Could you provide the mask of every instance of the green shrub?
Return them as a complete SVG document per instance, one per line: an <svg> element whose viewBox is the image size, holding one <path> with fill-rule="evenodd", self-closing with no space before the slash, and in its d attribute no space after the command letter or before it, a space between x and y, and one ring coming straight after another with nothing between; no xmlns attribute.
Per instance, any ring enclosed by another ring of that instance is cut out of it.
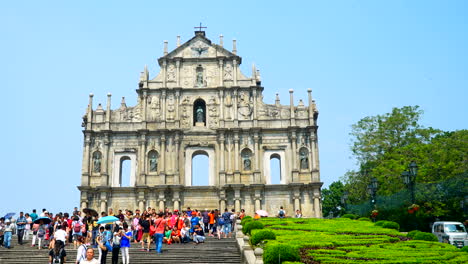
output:
<svg viewBox="0 0 468 264"><path fill-rule="evenodd" d="M251 234L251 230L258 229L263 229L264 227L264 226L261 222L257 221L249 221L243 226L242 230L244 234Z"/></svg>
<svg viewBox="0 0 468 264"><path fill-rule="evenodd" d="M367 217L362 217L357 219L360 221L370 221L372 220Z"/></svg>
<svg viewBox="0 0 468 264"><path fill-rule="evenodd" d="M438 240L437 236L431 233L425 232L417 232L414 236L414 240L432 241L433 241L437 242Z"/></svg>
<svg viewBox="0 0 468 264"><path fill-rule="evenodd" d="M243 226L248 222L253 220L254 219L250 216L245 216L241 221L241 225Z"/></svg>
<svg viewBox="0 0 468 264"><path fill-rule="evenodd" d="M356 219L359 217L357 215L351 214L345 214L342 216L340 217L343 218Z"/></svg>
<svg viewBox="0 0 468 264"><path fill-rule="evenodd" d="M399 230L400 228L399 224L395 222L391 221L386 221L382 226L383 228L387 228L392 229Z"/></svg>
<svg viewBox="0 0 468 264"><path fill-rule="evenodd" d="M460 249L460 250L468 253L468 246L465 246Z"/></svg>
<svg viewBox="0 0 468 264"><path fill-rule="evenodd" d="M256 245L262 241L267 239L271 239L272 240L276 239L276 236L274 232L270 230L266 229L262 230L257 230L254 232L251 233L253 234L252 236L250 240L250 241L252 245Z"/></svg>
<svg viewBox="0 0 468 264"><path fill-rule="evenodd" d="M377 221L375 224L375 226L381 226L382 227L385 222L389 222L386 220L379 220L381 221Z"/></svg>
<svg viewBox="0 0 468 264"><path fill-rule="evenodd" d="M274 244L276 245L271 245L267 247L266 248L263 255L263 260L265 264L279 264L285 261L299 261L300 259L299 253L297 249L295 249L289 245L285 244Z"/></svg>
<svg viewBox="0 0 468 264"><path fill-rule="evenodd" d="M413 230L411 231L407 234L408 239L409 238L414 239L414 236L418 233L422 231L417 230Z"/></svg>

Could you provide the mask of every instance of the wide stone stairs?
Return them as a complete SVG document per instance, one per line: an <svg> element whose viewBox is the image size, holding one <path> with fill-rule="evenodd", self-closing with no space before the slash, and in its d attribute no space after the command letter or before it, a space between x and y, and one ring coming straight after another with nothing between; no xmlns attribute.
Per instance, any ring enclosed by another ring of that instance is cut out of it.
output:
<svg viewBox="0 0 468 264"><path fill-rule="evenodd" d="M195 243L163 245L163 250L162 254L156 254L154 243L151 246L149 252L141 250L141 244L132 243L129 252L131 264L170 263L210 263L237 264L241 263L241 255L237 244L234 238L223 239L219 240L208 236L205 243L195 244ZM48 249L42 249L40 250L36 247L32 248L29 241L23 245L18 245L16 236L13 236L11 249L0 248L0 264L39 264L48 263ZM76 255L76 250L73 249L73 245L67 245L66 249L67 259L66 263L75 263ZM106 263L112 263L111 260L112 253L109 252ZM95 248L95 258L98 259L98 250ZM122 257L119 253L119 263L122 263Z"/></svg>

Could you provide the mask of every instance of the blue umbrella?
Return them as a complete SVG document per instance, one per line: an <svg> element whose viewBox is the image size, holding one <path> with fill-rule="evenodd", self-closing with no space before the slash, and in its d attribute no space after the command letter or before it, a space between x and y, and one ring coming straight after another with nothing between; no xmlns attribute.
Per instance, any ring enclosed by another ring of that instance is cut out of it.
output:
<svg viewBox="0 0 468 264"><path fill-rule="evenodd" d="M97 223L99 224L103 224L112 223L120 220L118 219L120 218L118 218L114 216L107 216L99 218Z"/></svg>
<svg viewBox="0 0 468 264"><path fill-rule="evenodd" d="M15 215L15 213L13 212L9 213L8 213L3 217L6 219L8 219L13 218L11 217Z"/></svg>

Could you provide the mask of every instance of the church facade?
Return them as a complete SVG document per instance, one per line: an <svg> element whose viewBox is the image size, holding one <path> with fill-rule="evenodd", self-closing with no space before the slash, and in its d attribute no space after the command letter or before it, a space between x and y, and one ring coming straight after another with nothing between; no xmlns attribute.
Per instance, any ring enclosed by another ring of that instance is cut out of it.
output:
<svg viewBox="0 0 468 264"><path fill-rule="evenodd" d="M135 106L127 106L123 97L119 109L111 109L111 95L108 93L106 109L100 104L93 110L93 95L90 94L88 107L83 119L84 146L80 190L81 208L89 207L102 211L112 208L116 209L157 208L182 209L188 207L202 209L226 208L245 209L247 214L253 215L256 210L262 209L275 214L282 205L290 216L296 210L301 210L305 217L322 217L320 199L322 182L320 182L317 130L318 111L309 88L307 106L301 101L295 106L291 89L289 105L281 105L278 95L274 104L264 104L259 71L253 65L251 77L247 77L240 70L241 58L237 54L235 39L232 51L224 49L222 35L217 45L205 37L205 31L196 31L193 38L182 44L179 37L175 49L169 53L165 41L164 54L158 61L161 71L152 80L146 67L141 74L137 91L138 101ZM208 186L193 186L193 158L198 155L208 156ZM122 166L124 162L129 162L130 177L127 183L123 183ZM272 159L279 163L279 171L272 173ZM279 180L272 176L279 173Z"/></svg>

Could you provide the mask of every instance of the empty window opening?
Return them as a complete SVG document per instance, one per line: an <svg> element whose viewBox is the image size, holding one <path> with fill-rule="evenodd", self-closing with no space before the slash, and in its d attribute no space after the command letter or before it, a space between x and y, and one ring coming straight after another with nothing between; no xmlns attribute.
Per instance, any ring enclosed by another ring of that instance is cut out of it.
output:
<svg viewBox="0 0 468 264"><path fill-rule="evenodd" d="M193 155L192 162L192 186L208 186L209 184L209 158L207 154L205 153L197 153Z"/></svg>
<svg viewBox="0 0 468 264"><path fill-rule="evenodd" d="M271 180L271 184L280 184L281 182L282 177L281 172L281 159L279 155L275 154L274 154L270 156L270 170Z"/></svg>
<svg viewBox="0 0 468 264"><path fill-rule="evenodd" d="M128 187L130 186L131 164L132 160L128 157L122 157L120 160L120 166L119 185L121 187Z"/></svg>

